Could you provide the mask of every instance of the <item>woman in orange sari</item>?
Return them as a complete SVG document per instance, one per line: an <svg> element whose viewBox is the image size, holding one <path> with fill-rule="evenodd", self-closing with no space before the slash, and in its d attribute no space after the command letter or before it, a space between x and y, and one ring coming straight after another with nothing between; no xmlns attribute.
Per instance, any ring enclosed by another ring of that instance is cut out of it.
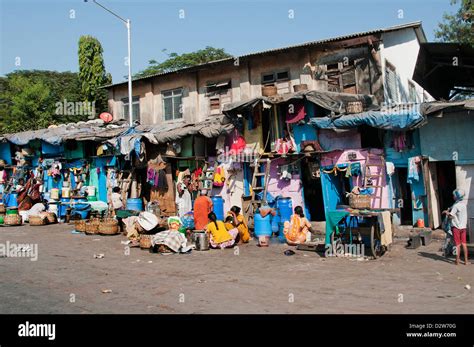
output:
<svg viewBox="0 0 474 347"><path fill-rule="evenodd" d="M303 210L301 206L298 206L294 208L294 213L291 218L289 223L287 220L284 224L284 234L289 245L295 245L305 243L307 239L308 233L310 233L311 224L304 216Z"/></svg>

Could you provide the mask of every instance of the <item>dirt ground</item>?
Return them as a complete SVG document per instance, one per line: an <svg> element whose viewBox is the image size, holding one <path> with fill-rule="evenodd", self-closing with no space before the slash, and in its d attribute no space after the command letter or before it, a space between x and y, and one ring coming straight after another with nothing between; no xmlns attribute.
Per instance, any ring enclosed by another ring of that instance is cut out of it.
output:
<svg viewBox="0 0 474 347"><path fill-rule="evenodd" d="M358 260L350 258L325 258L318 253L302 251L274 242L267 248L258 248L255 242L233 249L166 255L153 254L133 247L128 255L123 244L124 236L92 236L70 233L74 228L68 224L39 227L0 227L0 242L38 244L38 259L0 257L0 313L444 313L474 313L473 289L465 289L466 284L474 287L474 264L455 266L452 259L441 257L441 241L434 241L428 246L410 250L404 248L405 241L397 241L386 255L376 260ZM292 256L285 256L284 251L291 248L297 252ZM93 254L105 254L103 259L95 259ZM111 293L101 293L108 288Z"/></svg>

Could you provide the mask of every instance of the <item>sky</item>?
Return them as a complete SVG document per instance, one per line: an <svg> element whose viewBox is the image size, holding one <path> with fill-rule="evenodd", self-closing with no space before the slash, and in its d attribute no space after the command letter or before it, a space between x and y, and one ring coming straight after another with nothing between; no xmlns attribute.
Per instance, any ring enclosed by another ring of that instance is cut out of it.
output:
<svg viewBox="0 0 474 347"><path fill-rule="evenodd" d="M434 41L434 31L444 12L454 12L456 7L451 7L448 0L228 0L97 0L124 18L130 18L132 25L132 74L146 68L150 59L162 61L168 56L162 51L181 53L190 52L209 46L224 48L230 55L239 55L352 33L387 27L420 20L429 41ZM91 35L99 39L103 47L106 70L112 74L114 83L124 81L128 71L125 58L127 54L127 30L122 22L92 2L81 0L0 0L0 76L21 69L34 69L78 72L78 40L81 35Z"/></svg>

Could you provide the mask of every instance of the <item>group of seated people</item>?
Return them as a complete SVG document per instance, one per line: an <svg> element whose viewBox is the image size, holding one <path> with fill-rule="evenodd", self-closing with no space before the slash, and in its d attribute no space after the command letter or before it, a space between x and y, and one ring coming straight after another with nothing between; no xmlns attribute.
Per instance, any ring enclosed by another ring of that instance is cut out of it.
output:
<svg viewBox="0 0 474 347"><path fill-rule="evenodd" d="M210 248L219 249L230 248L239 243L248 243L251 238L247 222L241 211L240 207L234 206L228 211L223 220L219 220L213 210L213 204L211 199L207 196L207 192L204 189L194 203L194 227L195 231L207 232L209 236L209 244ZM284 223L284 233L286 240L289 245L295 245L306 242L310 237L311 224L304 216L302 207L297 205L290 220ZM140 230L150 232L158 226L158 218L149 212L142 212L140 216L127 218L124 222L127 226L128 235L130 240L136 243ZM165 235L168 239L172 236L182 239L180 235L183 224L182 219L176 216L168 218L169 230L170 235ZM165 234L162 231L159 236L163 238ZM189 234L189 230L184 233Z"/></svg>

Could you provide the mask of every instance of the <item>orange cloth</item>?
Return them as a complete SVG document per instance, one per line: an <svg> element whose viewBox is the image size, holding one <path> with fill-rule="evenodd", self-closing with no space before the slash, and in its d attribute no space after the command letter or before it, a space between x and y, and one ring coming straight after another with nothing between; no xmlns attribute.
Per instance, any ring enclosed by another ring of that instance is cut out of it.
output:
<svg viewBox="0 0 474 347"><path fill-rule="evenodd" d="M194 205L194 221L196 230L202 230L206 229L206 226L209 222L208 218L208 214L212 211L213 205L212 200L208 196L202 195L195 200Z"/></svg>
<svg viewBox="0 0 474 347"><path fill-rule="evenodd" d="M284 234L286 238L288 243L297 244L306 242L306 237L308 232L311 225L306 218L302 218L296 214L293 214L291 218L290 222L284 222Z"/></svg>

